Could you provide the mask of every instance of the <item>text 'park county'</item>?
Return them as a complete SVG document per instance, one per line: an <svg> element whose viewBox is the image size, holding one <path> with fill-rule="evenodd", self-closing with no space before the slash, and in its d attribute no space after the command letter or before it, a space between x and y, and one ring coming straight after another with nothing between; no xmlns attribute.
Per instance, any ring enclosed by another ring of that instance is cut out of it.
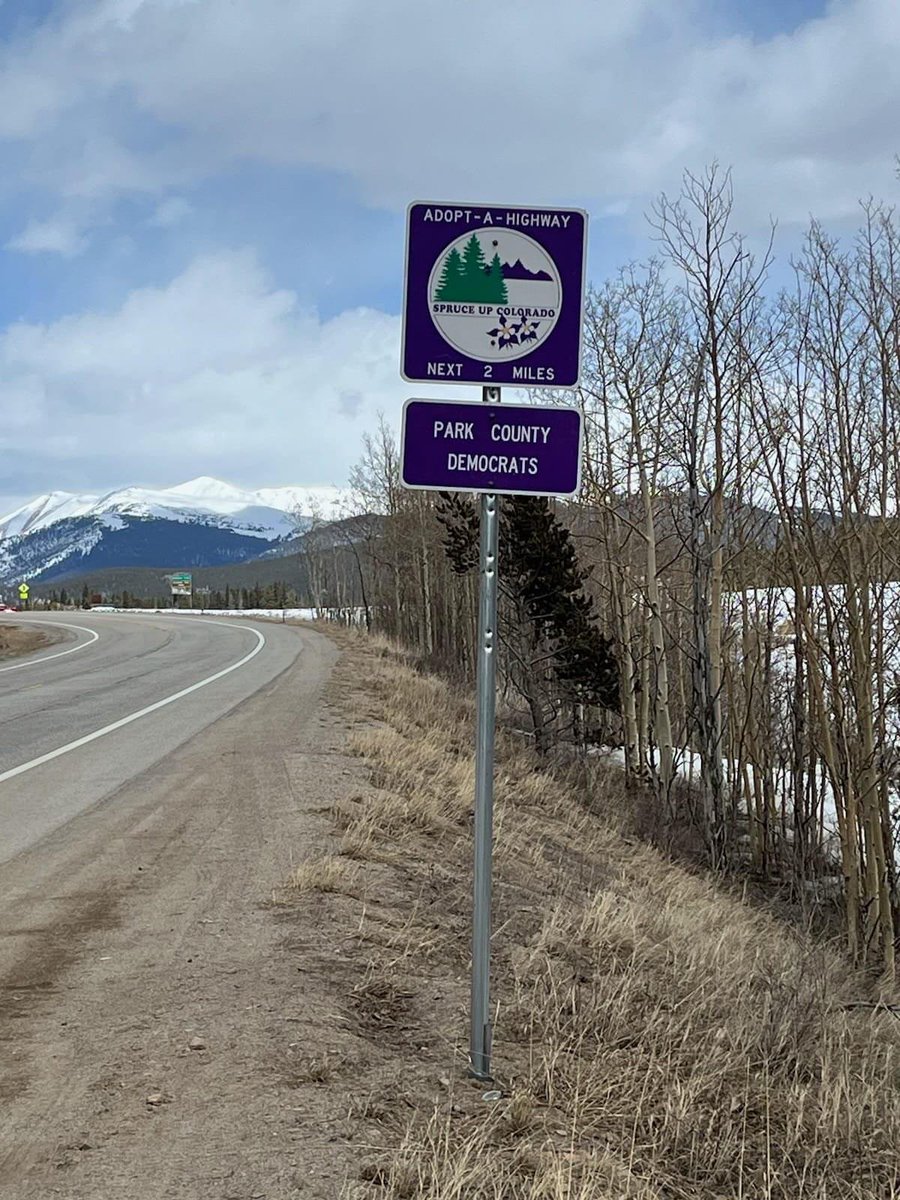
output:
<svg viewBox="0 0 900 1200"><path fill-rule="evenodd" d="M526 444L547 444L552 427L547 426L528 426L513 424L499 424L492 426L490 433L491 441L496 442ZM475 440L474 422L462 421L446 421L435 420L433 430L434 438L461 440Z"/></svg>

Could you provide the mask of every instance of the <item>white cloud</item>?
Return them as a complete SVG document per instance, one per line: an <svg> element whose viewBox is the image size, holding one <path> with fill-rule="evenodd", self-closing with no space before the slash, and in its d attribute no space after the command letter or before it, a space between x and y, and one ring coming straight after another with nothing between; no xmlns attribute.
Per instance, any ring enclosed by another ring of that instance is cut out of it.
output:
<svg viewBox="0 0 900 1200"><path fill-rule="evenodd" d="M209 176L245 160L336 171L353 178L371 201L397 207L416 196L545 200L575 197L609 205L629 196L639 209L646 195L675 182L684 164L698 166L714 156L734 164L750 212L803 220L811 208L825 219L847 215L861 192L893 193L896 112L900 109L900 7L895 0L837 0L818 18L771 40L721 36L723 5L715 0L572 0L526 0L486 8L472 0L447 5L413 0L321 0L226 3L211 0L83 0L25 42L11 42L0 65L0 136L39 142L30 167L35 178L68 194L97 196L122 190L158 192ZM170 135L146 141L148 120Z"/></svg>
<svg viewBox="0 0 900 1200"><path fill-rule="evenodd" d="M149 224L159 227L167 228L177 224L191 214L193 207L182 197L173 196L167 198L160 203L149 220Z"/></svg>
<svg viewBox="0 0 900 1200"><path fill-rule="evenodd" d="M30 221L24 230L7 243L7 248L26 253L56 253L68 258L75 257L83 252L88 244L88 240L78 223L68 217L62 215L44 222Z"/></svg>
<svg viewBox="0 0 900 1200"><path fill-rule="evenodd" d="M274 287L250 251L236 251L200 257L165 287L134 290L116 310L71 316L47 325L16 323L0 335L0 408L23 418L3 425L3 449L11 462L29 463L29 478L42 477L41 487L103 488L117 482L153 482L208 473L255 485L283 482L341 484L359 455L363 430L372 427L379 408L396 418L406 390L398 378L399 320L373 310L348 311L326 322L300 309L292 293Z"/></svg>

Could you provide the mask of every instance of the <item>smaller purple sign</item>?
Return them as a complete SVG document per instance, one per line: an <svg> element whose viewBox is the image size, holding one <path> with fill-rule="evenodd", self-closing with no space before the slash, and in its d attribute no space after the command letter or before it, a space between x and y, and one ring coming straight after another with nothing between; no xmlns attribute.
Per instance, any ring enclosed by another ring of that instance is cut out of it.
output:
<svg viewBox="0 0 900 1200"><path fill-rule="evenodd" d="M404 406L401 454L401 480L405 487L433 490L548 495L572 495L578 492L580 481L582 430L582 413L574 408L411 399Z"/></svg>

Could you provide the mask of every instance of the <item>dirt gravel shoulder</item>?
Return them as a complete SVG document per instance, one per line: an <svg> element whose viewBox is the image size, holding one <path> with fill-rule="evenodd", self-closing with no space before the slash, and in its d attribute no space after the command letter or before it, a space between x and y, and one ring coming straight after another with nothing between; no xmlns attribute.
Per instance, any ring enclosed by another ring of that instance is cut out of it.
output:
<svg viewBox="0 0 900 1200"><path fill-rule="evenodd" d="M0 664L9 660L33 653L47 646L65 639L67 635L64 630L38 628L2 623L0 627Z"/></svg>
<svg viewBox="0 0 900 1200"><path fill-rule="evenodd" d="M354 1155L337 1133L345 1099L333 1092L304 1107L297 1090L339 1025L333 976L340 968L340 946L304 954L305 924L284 923L284 908L274 900L300 855L318 855L328 846L332 807L353 790L362 769L345 752L346 724L333 707L329 681L339 651L319 633L297 630L306 644L296 664L266 688L138 779L0 870L0 1195L6 1200L194 1197L246 1200L339 1196Z"/></svg>

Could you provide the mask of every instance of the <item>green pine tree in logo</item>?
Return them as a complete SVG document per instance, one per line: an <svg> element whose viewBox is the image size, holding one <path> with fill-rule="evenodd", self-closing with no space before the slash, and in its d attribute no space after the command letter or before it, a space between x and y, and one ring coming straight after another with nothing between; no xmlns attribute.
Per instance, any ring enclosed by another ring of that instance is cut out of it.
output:
<svg viewBox="0 0 900 1200"><path fill-rule="evenodd" d="M487 302L495 304L507 304L509 299L505 280L503 275L502 266L498 253L495 252L487 277L487 290L489 294Z"/></svg>
<svg viewBox="0 0 900 1200"><path fill-rule="evenodd" d="M463 257L466 297L467 302L486 302L486 263L480 241L474 233L465 246Z"/></svg>
<svg viewBox="0 0 900 1200"><path fill-rule="evenodd" d="M495 252L490 266L486 262L484 252L477 235L473 234L465 246L461 256L454 246L448 253L443 262L439 279L436 286L434 300L463 303L508 304L508 293L499 254Z"/></svg>
<svg viewBox="0 0 900 1200"><path fill-rule="evenodd" d="M464 272L462 258L456 249L452 248L445 259L435 293L435 299L441 301L458 302L463 301L464 284Z"/></svg>

